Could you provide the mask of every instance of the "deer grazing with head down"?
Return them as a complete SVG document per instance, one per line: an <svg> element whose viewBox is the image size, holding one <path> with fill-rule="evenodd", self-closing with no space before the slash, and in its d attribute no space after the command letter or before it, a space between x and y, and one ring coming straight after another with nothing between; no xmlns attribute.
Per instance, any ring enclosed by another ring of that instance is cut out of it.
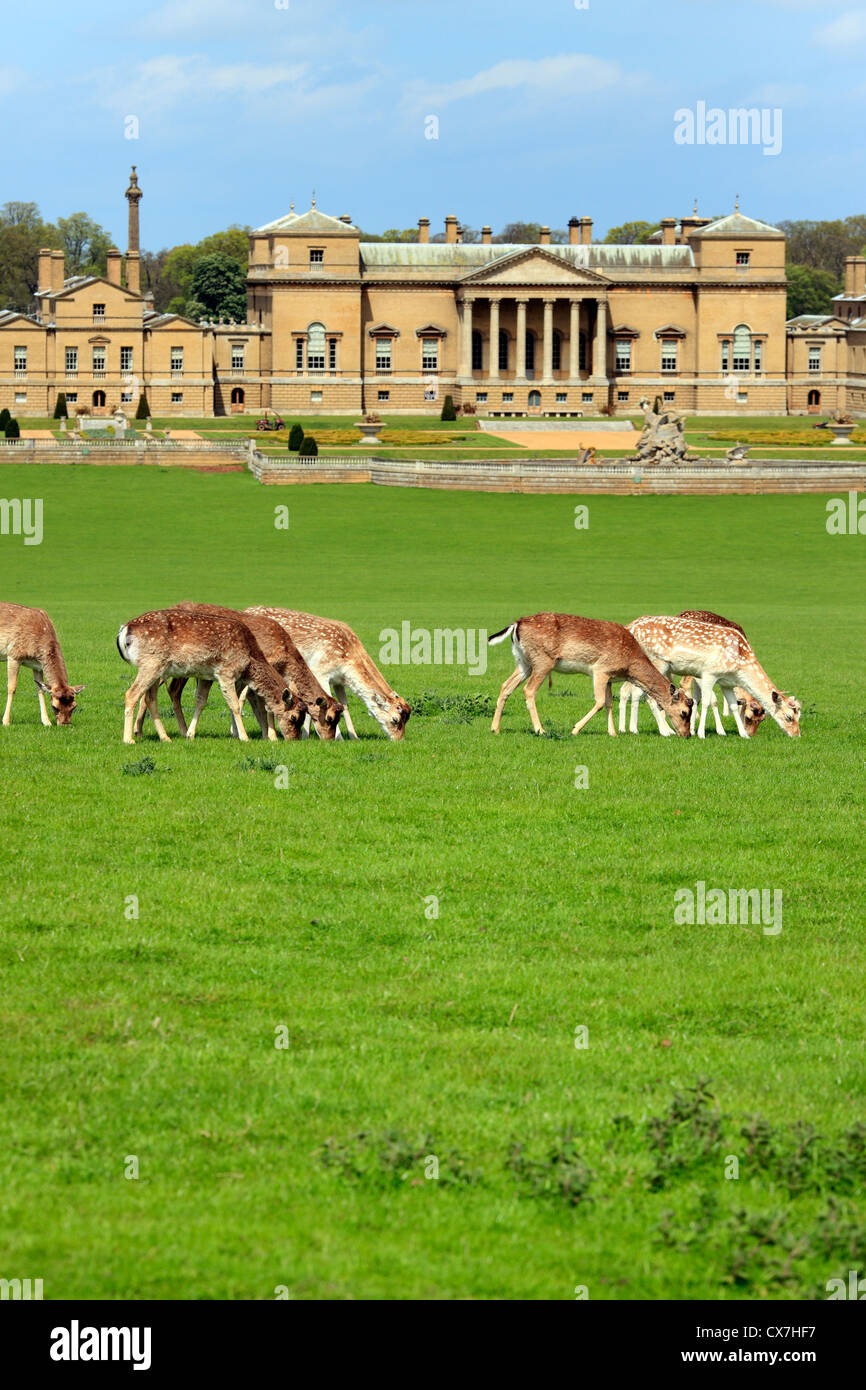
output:
<svg viewBox="0 0 866 1390"><path fill-rule="evenodd" d="M612 710L612 681L622 679L633 681L647 691L671 717L676 731L682 737L690 737L692 700L664 678L629 631L620 624L569 615L545 612L518 620L487 639L491 646L510 638L517 668L501 687L491 731L498 734L505 701L526 680L525 700L535 734L544 734L535 705L536 693L552 670L568 673L582 673L592 676L595 699L593 707L571 730L576 735L603 706L607 708L609 735L616 736Z"/></svg>
<svg viewBox="0 0 866 1390"><path fill-rule="evenodd" d="M266 660L283 678L292 691L304 702L318 735L325 740L335 739L343 708L317 681L286 629L272 618L250 612L244 613L222 606L184 601L174 606L178 610L234 618L246 626L257 642ZM207 702L211 683L202 680L198 681L195 713L187 731L181 704L181 695L187 679L177 675L169 682L169 693L180 730L189 737L194 737L200 716ZM263 735L276 740L273 716L265 708L260 696L250 689L250 702ZM143 701L135 731L140 734L144 716ZM237 734L233 715L232 733Z"/></svg>
<svg viewBox="0 0 866 1390"><path fill-rule="evenodd" d="M330 688L341 703L349 737L357 738L347 704L347 688L364 702L369 712L391 739L402 740L411 709L407 702L392 690L351 628L344 623L293 610L260 606L246 609L244 615L262 615L276 620L289 633L304 659L323 686Z"/></svg>
<svg viewBox="0 0 866 1390"><path fill-rule="evenodd" d="M688 618L668 616L643 617L627 626L650 659L666 674L692 675L698 679L701 693L701 712L698 737L704 738L707 713L710 707L714 684L718 683L726 697L741 737L749 737L734 690L740 686L791 737L799 736L800 702L775 687L758 661L749 642L738 628ZM669 733L658 710L652 709L661 733Z"/></svg>
<svg viewBox="0 0 866 1390"><path fill-rule="evenodd" d="M733 688L737 706L748 737L753 737L766 716L763 706L742 687L738 686ZM629 699L631 703L629 725L629 732L638 733L638 709L644 693L636 686L626 683L620 689L620 713L619 724L620 732L626 732L626 709ZM745 636L744 631L740 625L709 610L683 610L678 616L733 629ZM726 731L721 721L716 697L714 691L709 698L717 733L724 736ZM681 679L680 688L691 694L695 676L686 673ZM723 692L723 714L731 713L727 697ZM661 721L658 726L665 735L670 732ZM693 712L693 730L698 711L696 703ZM658 723L657 710L653 711Z"/></svg>
<svg viewBox="0 0 866 1390"><path fill-rule="evenodd" d="M32 669L37 690L42 724L49 728L51 723L44 698L48 696L58 726L68 725L76 705L76 696L85 686L70 686L63 654L53 625L44 610L3 602L0 606L0 660L7 663L7 700L2 722L4 726L10 726L12 705L17 686L18 673L21 665Z"/></svg>
<svg viewBox="0 0 866 1390"><path fill-rule="evenodd" d="M139 669L125 697L124 743L134 743L133 724L136 704L143 695L161 741L170 741L159 716L157 694L160 683L175 677L196 678L210 684L217 681L233 717L239 739L249 741L241 717L237 692L238 682L249 687L260 696L286 739L298 739L307 707L267 661L249 628L237 618L180 609L166 609L147 613L121 626L116 642L122 658Z"/></svg>

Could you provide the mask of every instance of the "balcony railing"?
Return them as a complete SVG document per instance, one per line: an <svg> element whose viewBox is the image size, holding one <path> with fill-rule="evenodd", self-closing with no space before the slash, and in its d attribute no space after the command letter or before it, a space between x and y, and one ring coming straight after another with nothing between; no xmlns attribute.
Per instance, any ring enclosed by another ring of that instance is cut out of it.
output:
<svg viewBox="0 0 866 1390"><path fill-rule="evenodd" d="M172 367L170 375L172 380L181 380L183 376L183 368L178 368Z"/></svg>
<svg viewBox="0 0 866 1390"><path fill-rule="evenodd" d="M26 368L16 368L14 370L14 379L17 381L25 381L27 378L27 372Z"/></svg>
<svg viewBox="0 0 866 1390"><path fill-rule="evenodd" d="M65 372L65 376L67 380L77 380L78 376L78 372L77 368L67 368Z"/></svg>
<svg viewBox="0 0 866 1390"><path fill-rule="evenodd" d="M101 315L94 314L92 319L93 325L100 326L104 326L105 324L106 318L105 314Z"/></svg>
<svg viewBox="0 0 866 1390"><path fill-rule="evenodd" d="M94 380L105 380L106 376L106 371L101 369L93 369L92 376Z"/></svg>

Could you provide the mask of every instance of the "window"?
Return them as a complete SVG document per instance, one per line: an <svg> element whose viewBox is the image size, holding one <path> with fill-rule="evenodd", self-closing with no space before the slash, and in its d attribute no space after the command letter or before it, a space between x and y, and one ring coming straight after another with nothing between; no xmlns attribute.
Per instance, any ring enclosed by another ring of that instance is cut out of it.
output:
<svg viewBox="0 0 866 1390"><path fill-rule="evenodd" d="M321 265L324 261L324 249L320 248L315 249L310 249L310 265Z"/></svg>
<svg viewBox="0 0 866 1390"><path fill-rule="evenodd" d="M104 346L94 346L92 350L92 367L94 374L98 372L104 373L106 362L106 350Z"/></svg>
<svg viewBox="0 0 866 1390"><path fill-rule="evenodd" d="M21 404L26 403L27 399L27 395L26 392L14 392L14 404Z"/></svg>
<svg viewBox="0 0 866 1390"><path fill-rule="evenodd" d="M231 349L231 366L232 370L243 370L245 363L245 344L232 344Z"/></svg>
<svg viewBox="0 0 866 1390"><path fill-rule="evenodd" d="M26 346L14 346L14 370L17 372L22 371L26 371L27 365L27 350Z"/></svg>
<svg viewBox="0 0 866 1390"><path fill-rule="evenodd" d="M723 341L721 345L721 369L723 373L728 373L730 369L730 351L731 345L729 341Z"/></svg>
<svg viewBox="0 0 866 1390"><path fill-rule="evenodd" d="M615 343L615 370L618 372L629 372L631 369L631 340L619 339Z"/></svg>
<svg viewBox="0 0 866 1390"><path fill-rule="evenodd" d="M748 326L740 325L735 328L733 338L733 372L749 372L751 363L751 335Z"/></svg>
<svg viewBox="0 0 866 1390"><path fill-rule="evenodd" d="M243 388L239 387L232 388L230 400L233 407L243 407L245 400L245 393Z"/></svg>
<svg viewBox="0 0 866 1390"><path fill-rule="evenodd" d="M170 366L172 372L182 372L183 368L183 360L184 352L183 347L173 346L170 350Z"/></svg>
<svg viewBox="0 0 866 1390"><path fill-rule="evenodd" d="M177 404L182 403L183 399L183 392L171 392L171 404Z"/></svg>
<svg viewBox="0 0 866 1390"><path fill-rule="evenodd" d="M673 403L675 400L675 392L671 391L666 391L663 396L664 402L669 403Z"/></svg>
<svg viewBox="0 0 866 1390"><path fill-rule="evenodd" d="M131 373L133 369L133 347L129 346L121 346L120 353L120 367L122 373Z"/></svg>
<svg viewBox="0 0 866 1390"><path fill-rule="evenodd" d="M528 405L530 409L541 409L541 393L537 390L533 390L529 392L528 401Z"/></svg>
<svg viewBox="0 0 866 1390"><path fill-rule="evenodd" d="M555 372L561 370L562 356L562 339L561 334L558 330L554 330L552 337L552 367Z"/></svg>
<svg viewBox="0 0 866 1390"><path fill-rule="evenodd" d="M535 350L536 340L534 332L528 331L526 334L526 345L525 349L526 359L526 373L528 377L535 372Z"/></svg>
<svg viewBox="0 0 866 1390"><path fill-rule="evenodd" d="M629 397L629 391L619 391L617 394L617 398L618 402L623 403L628 401Z"/></svg>
<svg viewBox="0 0 866 1390"><path fill-rule="evenodd" d="M133 400L133 393L129 391L122 391L120 399L121 399L121 403L131 403Z"/></svg>
<svg viewBox="0 0 866 1390"><path fill-rule="evenodd" d="M810 372L820 372L821 368L821 346L810 346L808 350L808 368Z"/></svg>
<svg viewBox="0 0 866 1390"><path fill-rule="evenodd" d="M475 399L477 404L486 404L488 399L488 394L485 392L478 392Z"/></svg>
<svg viewBox="0 0 866 1390"><path fill-rule="evenodd" d="M477 330L473 330L472 335L471 360L471 367L473 371L482 370L483 366L483 341L481 332Z"/></svg>
<svg viewBox="0 0 866 1390"><path fill-rule="evenodd" d="M304 345L302 337L296 340L296 369L299 371L303 371L303 361Z"/></svg>
<svg viewBox="0 0 866 1390"><path fill-rule="evenodd" d="M96 320L104 319L105 315L105 303L93 303L93 318Z"/></svg>
<svg viewBox="0 0 866 1390"><path fill-rule="evenodd" d="M736 265L748 267L750 263L750 251L736 251Z"/></svg>
<svg viewBox="0 0 866 1390"><path fill-rule="evenodd" d="M335 371L337 367L337 339L331 338L328 343L329 363L329 370Z"/></svg>
<svg viewBox="0 0 866 1390"><path fill-rule="evenodd" d="M78 398L77 392L66 392L66 398L67 404L77 404Z"/></svg>
<svg viewBox="0 0 866 1390"><path fill-rule="evenodd" d="M513 392L503 392L502 399L503 403L513 403L514 396Z"/></svg>
<svg viewBox="0 0 866 1390"><path fill-rule="evenodd" d="M762 343L756 341L753 345L753 360L754 372L759 373L762 369Z"/></svg>
<svg viewBox="0 0 866 1390"><path fill-rule="evenodd" d="M592 392L583 392L582 395L582 403L593 403L594 398Z"/></svg>
<svg viewBox="0 0 866 1390"><path fill-rule="evenodd" d="M67 347L65 350L65 367L67 375L78 371L78 349L75 347Z"/></svg>
<svg viewBox="0 0 866 1390"><path fill-rule="evenodd" d="M311 323L307 331L307 371L314 371L324 370L325 364L325 329L322 323Z"/></svg>
<svg viewBox="0 0 866 1390"><path fill-rule="evenodd" d="M426 389L425 388L424 397L425 402L432 402L438 400L438 391L435 385Z"/></svg>
<svg viewBox="0 0 866 1390"><path fill-rule="evenodd" d="M436 339L422 339L422 371L438 371L439 365L439 341Z"/></svg>
<svg viewBox="0 0 866 1390"><path fill-rule="evenodd" d="M664 339L662 343L661 366L662 371L677 371L677 351L678 345L676 339Z"/></svg>
<svg viewBox="0 0 866 1390"><path fill-rule="evenodd" d="M567 393L563 392L558 392L555 399L558 404L563 404L567 403Z"/></svg>
<svg viewBox="0 0 866 1390"><path fill-rule="evenodd" d="M507 371L509 367L509 339L506 331L500 330L499 335L498 358L500 371Z"/></svg>
<svg viewBox="0 0 866 1390"><path fill-rule="evenodd" d="M388 402L390 399L390 391L387 389L380 389L377 393L377 400L380 402Z"/></svg>
<svg viewBox="0 0 866 1390"><path fill-rule="evenodd" d="M320 390L311 390L311 404L321 404L323 401L323 392Z"/></svg>
<svg viewBox="0 0 866 1390"><path fill-rule="evenodd" d="M376 373L390 373L391 369L391 360L392 340L389 338L378 338L376 341Z"/></svg>

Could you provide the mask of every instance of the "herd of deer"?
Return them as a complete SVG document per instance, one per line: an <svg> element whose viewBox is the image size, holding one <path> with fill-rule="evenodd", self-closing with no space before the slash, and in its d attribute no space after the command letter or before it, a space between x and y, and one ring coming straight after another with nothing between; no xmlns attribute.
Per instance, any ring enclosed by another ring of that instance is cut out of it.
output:
<svg viewBox="0 0 866 1390"><path fill-rule="evenodd" d="M347 705L347 689L357 696L391 739L402 739L412 709L387 683L352 629L343 623L284 608L252 607L239 611L220 606L182 602L170 608L149 612L122 625L116 639L120 656L138 670L125 698L124 743L133 744L149 711L160 740L170 741L158 711L158 687L166 683L181 735L193 738L214 681L219 685L232 716L232 734L247 741L241 709L247 699L264 737L296 739L314 729L322 739L338 738L341 718L351 739L357 737ZM644 617L628 625L547 612L518 620L488 639L492 646L510 638L517 668L501 687L491 730L498 734L506 699L525 681L525 697L534 732L543 734L534 699L541 685L555 671L591 675L596 703L571 731L575 735L605 706L609 733L614 736L612 682L620 679L620 732L624 732L630 702L629 732L637 733L638 705L645 694L662 735L691 736L698 715L697 704L689 692L697 679L701 705L698 738L704 737L708 711L712 710L717 733L725 734L714 691L717 683L741 737L751 737L768 713L790 737L799 736L800 702L773 686L739 625L706 610L686 610L677 616ZM58 725L68 724L82 686L71 686L55 628L43 610L0 602L0 658L8 664L8 696L2 723L8 726L20 666L33 669L43 725L51 724L44 697L48 697ZM197 682L195 711L188 725L181 704L182 689L193 677ZM684 677L679 688L669 680L675 674Z"/></svg>

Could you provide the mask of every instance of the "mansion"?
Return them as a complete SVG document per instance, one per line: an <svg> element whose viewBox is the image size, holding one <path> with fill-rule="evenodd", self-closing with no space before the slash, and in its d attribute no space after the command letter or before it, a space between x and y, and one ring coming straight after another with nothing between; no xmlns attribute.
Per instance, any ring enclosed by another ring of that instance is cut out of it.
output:
<svg viewBox="0 0 866 1390"><path fill-rule="evenodd" d="M349 216L331 217L317 209L289 214L250 232L246 323L193 322L177 314L158 312L140 286L139 203L142 195L134 168L128 190L129 249L109 251L106 277L66 277L62 251L41 250L35 303L30 313L0 309L0 403L18 417L50 416L62 391L70 411L134 413L142 390L155 417L203 417L276 411L282 415L385 413L439 414L444 395L484 416L595 414L608 409L634 414L643 395L688 413L777 415L845 409L866 414L866 258L848 258L844 291L833 314L787 320L784 233L738 212L714 221L696 216L665 220L648 245L593 244L591 218L571 219L568 244L553 244L545 227L538 245L499 245L485 226L479 243L463 243L457 217L446 217L443 240L431 241L429 219L421 218L415 243L364 243Z"/></svg>

